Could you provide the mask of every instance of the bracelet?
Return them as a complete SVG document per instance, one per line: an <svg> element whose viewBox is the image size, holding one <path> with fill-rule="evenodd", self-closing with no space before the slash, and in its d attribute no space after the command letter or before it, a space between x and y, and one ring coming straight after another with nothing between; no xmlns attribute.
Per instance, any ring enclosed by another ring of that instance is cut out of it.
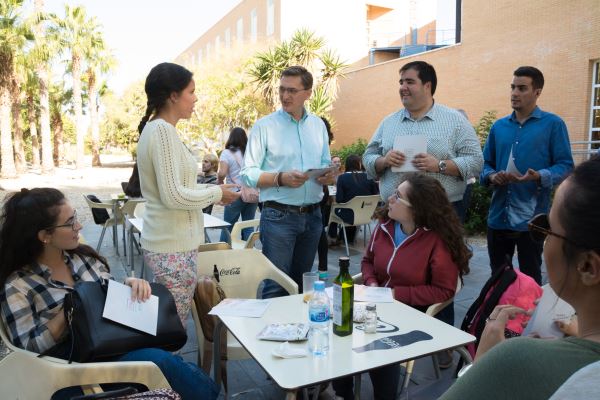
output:
<svg viewBox="0 0 600 400"><path fill-rule="evenodd" d="M484 321L487 323L491 321L494 321L498 318L493 318L489 317Z"/></svg>
<svg viewBox="0 0 600 400"><path fill-rule="evenodd" d="M277 185L278 187L283 186L282 177L283 177L283 173L278 173L277 180Z"/></svg>
<svg viewBox="0 0 600 400"><path fill-rule="evenodd" d="M279 180L280 172L277 172L274 178L273 184L274 188L275 186L278 192L279 190L279 185L280 187Z"/></svg>

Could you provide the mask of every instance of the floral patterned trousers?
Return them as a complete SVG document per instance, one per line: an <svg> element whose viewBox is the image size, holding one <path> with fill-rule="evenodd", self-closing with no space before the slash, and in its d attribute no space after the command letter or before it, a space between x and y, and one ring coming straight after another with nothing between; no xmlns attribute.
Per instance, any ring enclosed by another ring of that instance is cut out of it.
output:
<svg viewBox="0 0 600 400"><path fill-rule="evenodd" d="M143 255L145 264L150 267L154 275L154 281L162 284L169 289L174 298L176 305L178 314L185 329L188 315L190 310L194 292L197 284L197 250L193 250L185 252L169 253L157 253L145 250Z"/></svg>

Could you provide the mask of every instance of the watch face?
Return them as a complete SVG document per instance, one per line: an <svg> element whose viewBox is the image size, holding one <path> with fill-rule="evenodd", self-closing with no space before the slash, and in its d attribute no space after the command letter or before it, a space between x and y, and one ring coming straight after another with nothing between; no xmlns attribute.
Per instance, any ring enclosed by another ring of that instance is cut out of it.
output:
<svg viewBox="0 0 600 400"><path fill-rule="evenodd" d="M438 166L440 171L443 172L446 170L446 162L442 160L442 161L439 162Z"/></svg>

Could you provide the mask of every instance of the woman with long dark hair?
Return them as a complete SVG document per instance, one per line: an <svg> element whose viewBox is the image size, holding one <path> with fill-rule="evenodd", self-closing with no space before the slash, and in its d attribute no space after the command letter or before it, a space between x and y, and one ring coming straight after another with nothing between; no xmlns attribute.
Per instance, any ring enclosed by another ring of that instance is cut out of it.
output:
<svg viewBox="0 0 600 400"><path fill-rule="evenodd" d="M141 240L145 262L152 270L156 281L169 288L175 299L179 315L185 327L197 281L197 248L204 240L203 214L202 209L217 202L227 204L237 199L240 194L227 190L235 185L218 186L197 184L197 161L181 140L176 128L179 119L190 119L197 99L192 73L180 65L169 63L161 63L154 67L146 78L145 87L147 98L147 108L138 128L141 134L137 149L137 160L142 194L146 200L143 233Z"/></svg>
<svg viewBox="0 0 600 400"><path fill-rule="evenodd" d="M79 243L79 233L82 227L77 218L76 212L60 191L52 188L34 188L11 194L5 199L0 220L0 300L1 314L11 340L15 346L42 354L51 349L50 355L68 359L70 344L63 305L65 295L80 281L103 281L112 279L106 260L90 247ZM173 388L185 399L216 398L219 390L209 377L196 366L186 362L169 352L158 349L147 348L133 351L119 357L114 361L152 361L159 367ZM132 296L142 302L151 296L151 286L145 280L128 277L124 282L132 288Z"/></svg>
<svg viewBox="0 0 600 400"><path fill-rule="evenodd" d="M243 166L243 159L245 152L248 139L245 130L239 127L236 127L231 130L223 151L220 157L218 176L220 183L226 182L232 184L241 185L240 173ZM240 198L225 207L224 212L224 220L231 224L228 228L231 233L233 225L241 217L243 221L254 219L257 207L257 203L246 203ZM246 240L252 232L252 228L247 228L242 230L242 240ZM222 231L220 240L225 243L228 239L225 232Z"/></svg>
<svg viewBox="0 0 600 400"><path fill-rule="evenodd" d="M429 305L444 302L454 296L458 279L469 272L469 263L472 253L465 245L462 226L455 211L439 181L424 174L410 174L407 178L388 199L388 211L373 233L361 263L361 268L365 285L391 288L395 299L422 311L426 310ZM370 371L376 399L395 399L400 375L400 366L397 364ZM348 399L352 398L352 378L348 381L333 381L336 394Z"/></svg>

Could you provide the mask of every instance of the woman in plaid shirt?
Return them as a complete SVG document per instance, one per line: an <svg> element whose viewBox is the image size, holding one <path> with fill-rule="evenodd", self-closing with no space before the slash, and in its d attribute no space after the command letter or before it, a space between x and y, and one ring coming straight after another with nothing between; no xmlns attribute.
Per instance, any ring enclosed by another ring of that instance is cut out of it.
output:
<svg viewBox="0 0 600 400"><path fill-rule="evenodd" d="M83 226L78 222L76 212L65 198L63 193L53 188L36 188L31 190L25 189L6 197L0 220L0 300L1 314L13 344L24 349L41 353L56 346L50 355L65 358L67 354L67 332L63 306L64 296L79 281L99 281L112 279L106 260L90 247L79 243L79 232ZM159 349L139 349L121 356L117 361L152 361L159 367L173 388L185 399L216 399L219 390L211 379L195 365L183 361L180 357ZM144 302L150 297L151 289L147 281L130 277L124 282L131 287L133 298Z"/></svg>

